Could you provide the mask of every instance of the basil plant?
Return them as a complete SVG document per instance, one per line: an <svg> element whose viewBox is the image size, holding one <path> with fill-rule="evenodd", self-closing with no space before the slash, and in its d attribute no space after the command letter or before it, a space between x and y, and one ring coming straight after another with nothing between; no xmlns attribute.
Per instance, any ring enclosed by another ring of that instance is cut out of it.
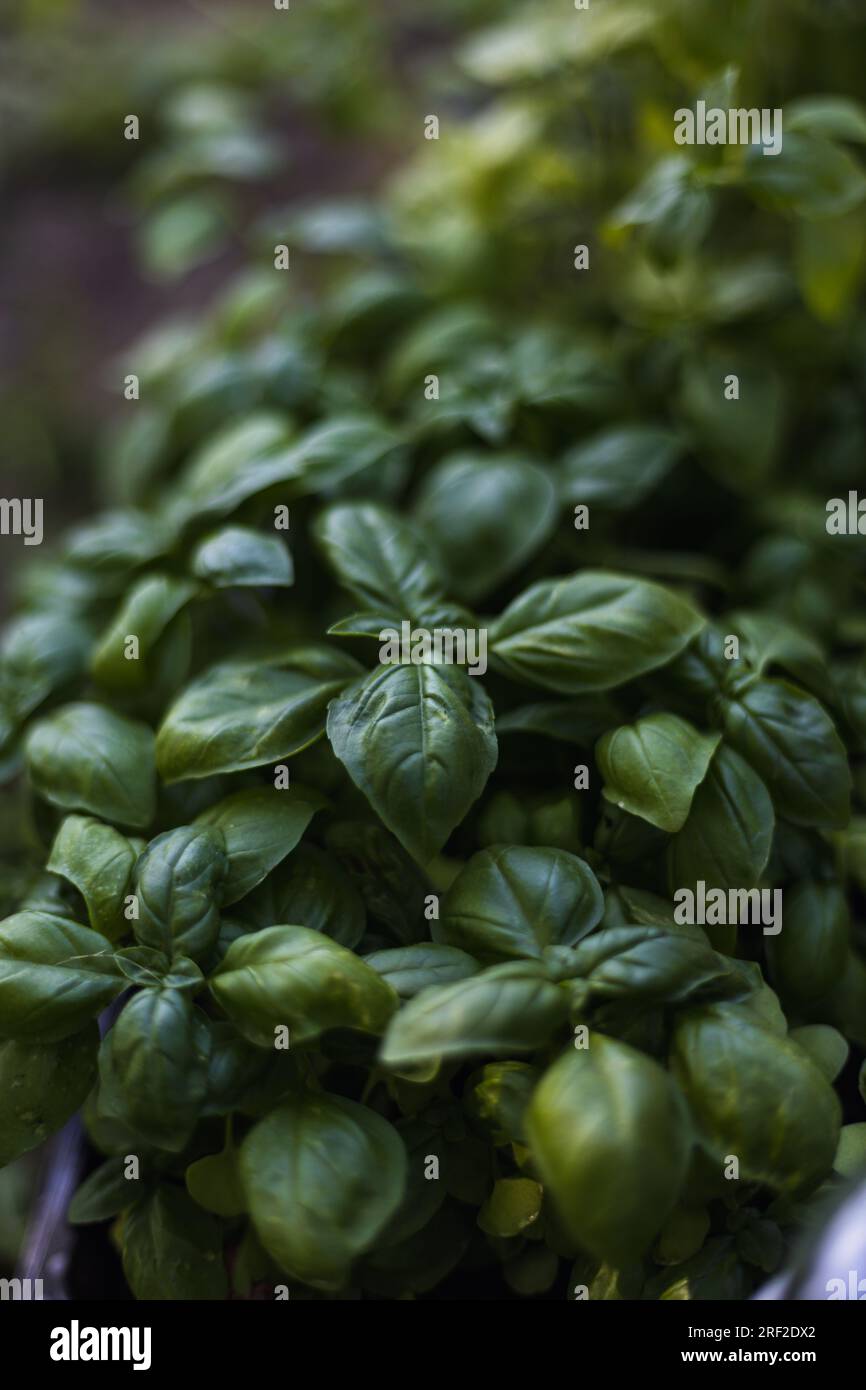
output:
<svg viewBox="0 0 866 1390"><path fill-rule="evenodd" d="M788 5L781 38L769 0L742 7L773 36L772 55L735 21L720 34L706 4L592 3L585 11L489 18L460 41L450 75L468 110L411 157L376 204L258 225L244 270L203 315L126 351L141 387L105 452L105 508L21 566L17 605L0 646L0 755L5 779L0 947L0 1163L15 1161L80 1113L98 1162L71 1200L71 1223L106 1222L138 1299L459 1297L472 1284L503 1298L744 1300L777 1269L829 1195L866 1167L866 1113L857 1078L866 1043L866 691L862 477L866 114L835 55L864 46L841 5ZM673 109L702 100L788 111L781 153L673 144ZM269 247L287 238L300 252L287 276Z"/></svg>

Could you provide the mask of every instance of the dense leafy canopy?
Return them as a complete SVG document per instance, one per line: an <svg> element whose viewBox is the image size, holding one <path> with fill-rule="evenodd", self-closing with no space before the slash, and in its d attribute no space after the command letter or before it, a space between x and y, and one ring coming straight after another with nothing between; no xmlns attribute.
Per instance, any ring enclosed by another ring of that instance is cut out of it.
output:
<svg viewBox="0 0 866 1390"><path fill-rule="evenodd" d="M825 505L862 485L866 258L866 108L855 98L866 50L844 4L726 6L723 26L713 0L593 0L588 9L528 3L509 12L475 0L448 9L466 27L445 92L460 95L433 139L406 161L380 202L271 210L250 228L249 265L205 315L127 350L142 388L111 442L112 506L28 565L0 651L0 768L7 779L0 943L0 1163L31 1150L79 1109L103 1161L73 1199L72 1220L109 1220L137 1298L412 1298L444 1285L461 1263L520 1297L745 1298L781 1263L823 1194L858 1167L864 1106L837 1078L866 1049L866 688L863 533L832 534ZM169 283L223 248L233 185L275 167L251 89L281 76L262 43L243 82L178 90L162 146L145 150L134 176L145 265ZM293 77L306 101L345 118L350 62L371 121L387 101L361 20L322 28L302 15ZM783 151L673 143L673 109L698 102L785 109ZM731 903L765 906L780 894L774 918L732 915ZM291 289L271 257L283 240L293 251Z"/></svg>

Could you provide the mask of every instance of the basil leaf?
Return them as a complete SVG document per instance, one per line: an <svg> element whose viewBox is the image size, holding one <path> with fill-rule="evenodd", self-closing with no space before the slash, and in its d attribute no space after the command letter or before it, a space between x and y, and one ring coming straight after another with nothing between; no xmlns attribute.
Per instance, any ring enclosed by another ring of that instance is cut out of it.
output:
<svg viewBox="0 0 866 1390"><path fill-rule="evenodd" d="M341 504L328 509L318 518L315 528L316 537L330 565L349 592L368 608L420 621L443 606L444 594L440 579L427 555L419 534L413 527L384 508L371 504Z"/></svg>
<svg viewBox="0 0 866 1390"><path fill-rule="evenodd" d="M329 707L327 731L334 752L383 821L419 863L427 863L442 847L450 833L482 791L498 759L492 706L480 685L455 667L424 665L382 667Z"/></svg>
<svg viewBox="0 0 866 1390"><path fill-rule="evenodd" d="M538 582L513 601L490 629L491 649L507 674L520 681L569 695L611 689L666 663L686 647L703 625L703 618L679 595L652 582L604 572L585 571L567 578Z"/></svg>
<svg viewBox="0 0 866 1390"><path fill-rule="evenodd" d="M850 1052L849 1045L841 1034L834 1028L826 1025L814 1024L791 1029L788 1038L804 1050L828 1081L834 1082L846 1064Z"/></svg>
<svg viewBox="0 0 866 1390"><path fill-rule="evenodd" d="M196 817L195 826L216 829L223 839L228 860L227 874L221 890L221 902L225 906L236 902L254 889L266 876L298 843L314 814L325 802L318 793L293 788L282 791L267 786L237 791Z"/></svg>
<svg viewBox="0 0 866 1390"><path fill-rule="evenodd" d="M686 887L693 892L698 881L703 880L708 889L752 888L757 884L767 865L772 845L775 819L772 802L763 781L735 751L723 745L717 749L705 778L696 789L687 820L668 847L667 874L671 893Z"/></svg>
<svg viewBox="0 0 866 1390"><path fill-rule="evenodd" d="M683 451L683 441L672 431L650 425L630 424L606 429L579 444L564 455L558 466L558 476L562 497L569 502L618 510L635 507L656 487L671 469Z"/></svg>
<svg viewBox="0 0 866 1390"><path fill-rule="evenodd" d="M191 560L192 573L199 579L218 589L232 587L288 587L293 583L294 575L291 554L277 535L270 536L242 526L227 526L208 535L197 545Z"/></svg>
<svg viewBox="0 0 866 1390"><path fill-rule="evenodd" d="M342 1098L318 1093L303 1093L287 1101L250 1131L241 1147L240 1170L248 1208L262 1244L287 1274L317 1289L337 1289L346 1282L352 1262L372 1245L401 1203L406 1182L406 1152L398 1134L388 1122L368 1108Z"/></svg>
<svg viewBox="0 0 866 1390"><path fill-rule="evenodd" d="M170 784L186 778L199 778L222 772L234 772L271 763L295 754L318 738L323 732L327 705L360 670L353 659L329 649L300 647L290 652L281 666L238 663L217 665L188 686L166 715L157 733L156 758L161 777Z"/></svg>
<svg viewBox="0 0 866 1390"><path fill-rule="evenodd" d="M206 1016L193 1005L188 994L169 989L152 988L138 993L127 1003L100 1047L100 1107L103 1113L126 1124L147 1143L174 1153L184 1149L201 1114L207 1090L208 1059L211 1042Z"/></svg>
<svg viewBox="0 0 866 1390"><path fill-rule="evenodd" d="M434 943L421 943L395 949L378 951L364 957L365 963L370 966L394 988L402 1000L409 999L431 986L447 984L468 978L478 973L480 966L468 953L450 946Z"/></svg>
<svg viewBox="0 0 866 1390"><path fill-rule="evenodd" d="M132 1204L132 1200L140 1194L140 1183L143 1179L134 1180L125 1176L126 1161L125 1156L112 1156L97 1168L80 1184L72 1198L67 1213L67 1219L70 1225L83 1225L107 1221ZM98 1033L94 1041L98 1044Z"/></svg>
<svg viewBox="0 0 866 1390"><path fill-rule="evenodd" d="M97 683L116 691L134 692L146 686L152 678L152 669L148 659L171 622L196 594L197 586L189 581L166 575L150 575L139 581L125 598L118 612L103 635L91 658L91 672ZM137 638L138 649L134 658L126 656L129 637Z"/></svg>
<svg viewBox="0 0 866 1390"><path fill-rule="evenodd" d="M376 1240L377 1249L389 1249L404 1242L426 1227L442 1206L447 1196L445 1182L425 1177L428 1157L431 1153L437 1154L437 1145L441 1144L442 1132L423 1118L401 1120L395 1123L395 1128L405 1146L407 1157L407 1181L401 1203Z"/></svg>
<svg viewBox="0 0 866 1390"><path fill-rule="evenodd" d="M150 842L138 861L134 872L134 892L139 904L139 918L134 923L135 936L141 944L164 952L168 956L183 954L195 959L203 957L215 944L219 930L219 899L227 868L225 844L220 830L182 826L158 836Z"/></svg>
<svg viewBox="0 0 866 1390"><path fill-rule="evenodd" d="M785 1003L796 1008L815 1003L841 979L845 969L850 937L849 911L845 895L838 884L803 880L784 888L784 915L781 932L765 940L771 980Z"/></svg>
<svg viewBox="0 0 866 1390"><path fill-rule="evenodd" d="M18 619L7 627L0 645L0 702L16 722L23 721L49 696L80 675L85 669L90 639L86 627L66 614L52 613L33 613Z"/></svg>
<svg viewBox="0 0 866 1390"><path fill-rule="evenodd" d="M60 917L38 911L23 911L0 922L0 1035L43 1043L56 1042L82 1029L91 1020L123 989L123 980L113 972L110 942L96 932Z"/></svg>
<svg viewBox="0 0 866 1390"><path fill-rule="evenodd" d="M797 1045L752 1021L739 1006L714 1004L683 1014L675 1028L671 1064L687 1096L698 1126L721 1166L724 1154L738 1157L740 1179L763 1183L779 1191L809 1191L831 1171L841 1120L840 1104L826 1079Z"/></svg>
<svg viewBox="0 0 866 1390"><path fill-rule="evenodd" d="M572 945L593 930L601 919L603 908L602 890L586 862L563 850L514 846L496 846L474 855L452 884L444 903L437 936L446 944L459 947L485 962L529 957L540 958L545 947L553 943Z"/></svg>
<svg viewBox="0 0 866 1390"><path fill-rule="evenodd" d="M358 957L326 936L301 926L278 925L235 940L210 980L212 995L247 1039L260 1047L273 1047L276 1027L288 1026L292 1045L309 1041L331 1028L352 1028L371 1033L381 1033L398 1003L395 991Z"/></svg>
<svg viewBox="0 0 866 1390"><path fill-rule="evenodd" d="M548 701L524 705L496 718L496 730L498 735L505 733L521 733L538 734L588 749L593 747L600 736L610 725L622 722L619 712L607 696L591 696L570 701Z"/></svg>
<svg viewBox="0 0 866 1390"><path fill-rule="evenodd" d="M59 1043L47 1045L14 1039L0 1041L0 1168L42 1143L48 1136L59 1130L84 1102L96 1078L96 1060L99 1038L97 1027L92 1024Z"/></svg>
<svg viewBox="0 0 866 1390"><path fill-rule="evenodd" d="M255 927L267 927L283 922L295 922L326 935L350 949L356 946L363 936L366 924L366 914L363 900L336 858L312 845L301 844L292 853L290 859L269 875L238 907L238 912Z"/></svg>
<svg viewBox="0 0 866 1390"><path fill-rule="evenodd" d="M684 935L669 933L657 928L623 926L608 928L594 935L566 953L571 959L569 992L577 1009L600 1000L621 998L648 1003L676 1004L695 995L707 997L737 994L743 992L743 984L727 960L709 947Z"/></svg>
<svg viewBox="0 0 866 1390"><path fill-rule="evenodd" d="M795 824L829 828L843 828L849 819L851 779L845 751L831 720L817 700L784 681L759 679L748 685L733 699L722 702L721 717L726 738L764 780L778 811Z"/></svg>
<svg viewBox="0 0 866 1390"><path fill-rule="evenodd" d="M783 146L776 157L768 159L754 146L746 153L745 172L747 185L780 211L809 219L820 219L842 215L859 206L866 197L866 178L857 160L848 152L831 140L814 133L787 132Z"/></svg>
<svg viewBox="0 0 866 1390"><path fill-rule="evenodd" d="M669 833L679 831L686 821L695 791L704 778L721 735L703 735L685 720L674 714L655 713L606 733L596 747L596 757L605 781L603 794L607 800Z"/></svg>
<svg viewBox="0 0 866 1390"><path fill-rule="evenodd" d="M243 1101L263 1077L273 1058L241 1037L232 1023L210 1021L211 1047L208 1059L207 1095L203 1108L203 1115L224 1115L240 1107Z"/></svg>
<svg viewBox="0 0 866 1390"><path fill-rule="evenodd" d="M398 1244L376 1249L364 1259L361 1270L362 1283L377 1297L400 1300L408 1295L423 1294L442 1282L455 1268L463 1257L476 1230L464 1207L459 1202L446 1201L422 1229Z"/></svg>
<svg viewBox="0 0 866 1390"><path fill-rule="evenodd" d="M112 827L92 818L72 815L64 819L55 837L47 865L49 871L62 876L74 885L84 897L91 926L110 940L115 941L128 929L123 915L124 901L129 889L132 872L140 851L137 844Z"/></svg>
<svg viewBox="0 0 866 1390"><path fill-rule="evenodd" d="M327 844L359 892L370 915L385 926L389 935L406 945L426 937L425 909L429 883L416 864L394 837L379 824L359 821L342 821L328 828Z"/></svg>
<svg viewBox="0 0 866 1390"><path fill-rule="evenodd" d="M564 991L547 979L540 964L532 961L513 962L490 968L470 978L426 989L403 1006L390 1023L379 1054L382 1067L397 1071L449 1057L463 1058L487 1054L507 1055L513 1051L530 1051L548 1042L565 1021L569 1004Z"/></svg>
<svg viewBox="0 0 866 1390"><path fill-rule="evenodd" d="M531 1099L524 1122L534 1160L569 1233L586 1251L617 1266L645 1253L676 1204L685 1179L693 1135L682 1098L671 1078L657 1062L616 1039L592 1032L588 1047L565 1052L542 1077Z"/></svg>
<svg viewBox="0 0 866 1390"><path fill-rule="evenodd" d="M208 1155L194 1162L187 1168L185 1176L187 1190L199 1206L219 1216L231 1217L243 1214L246 1210L246 1201L241 1184L237 1151L232 1144L220 1153Z"/></svg>
<svg viewBox="0 0 866 1390"><path fill-rule="evenodd" d="M488 1063L469 1079L464 1095L464 1108L490 1133L493 1144L500 1146L517 1142L526 1144L524 1120L528 1103L539 1078L538 1070L525 1062L508 1061Z"/></svg>
<svg viewBox="0 0 866 1390"><path fill-rule="evenodd" d="M194 461L182 482L174 505L178 519L227 516L248 499L282 484L292 496L322 491L378 467L401 452L401 436L373 416L334 417L316 425L296 441L286 445L268 419L267 428L262 423L260 448L253 452L241 429L218 439Z"/></svg>
<svg viewBox="0 0 866 1390"><path fill-rule="evenodd" d="M155 803L154 741L150 728L95 703L68 704L32 725L25 744L29 772L34 788L51 803L66 810L87 812L104 820L137 828L145 828L153 818Z"/></svg>
<svg viewBox="0 0 866 1390"><path fill-rule="evenodd" d="M416 517L439 558L452 590L469 601L479 600L516 571L539 549L553 528L557 513L556 489L550 476L539 464L517 455L457 454L441 460L426 476L416 503Z"/></svg>
<svg viewBox="0 0 866 1390"><path fill-rule="evenodd" d="M65 559L70 565L93 571L125 574L158 558L168 546L171 538L164 523L145 512L130 509L102 513L93 523L78 527L72 532L65 548Z"/></svg>
<svg viewBox="0 0 866 1390"><path fill-rule="evenodd" d="M504 1178L496 1181L490 1195L480 1208L477 1219L480 1229L489 1235L503 1239L508 1239L520 1235L537 1221L541 1213L543 1189L539 1183L527 1178Z"/></svg>
<svg viewBox="0 0 866 1390"><path fill-rule="evenodd" d="M135 1297L140 1300L186 1301L225 1300L229 1291L222 1255L220 1228L215 1218L202 1210L185 1192L164 1182L156 1191L139 1202L126 1214L121 1230L124 1275Z"/></svg>

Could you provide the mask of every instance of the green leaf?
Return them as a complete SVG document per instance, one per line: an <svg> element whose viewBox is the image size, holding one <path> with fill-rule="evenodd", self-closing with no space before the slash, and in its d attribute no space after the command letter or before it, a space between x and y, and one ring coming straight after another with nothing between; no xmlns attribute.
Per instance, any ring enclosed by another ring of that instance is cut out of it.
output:
<svg viewBox="0 0 866 1390"><path fill-rule="evenodd" d="M848 903L839 884L805 879L786 886L783 891L784 913L781 931L775 936L768 936L765 943L771 981L786 1005L798 1010L807 1005L815 1003L839 981L844 972L849 947L850 927Z"/></svg>
<svg viewBox="0 0 866 1390"><path fill-rule="evenodd" d="M772 801L762 780L736 752L722 744L715 752L707 774L695 792L687 819L668 847L667 873L671 894L685 887L694 892L698 881L703 880L708 889L752 888L757 885L769 859L775 823Z"/></svg>
<svg viewBox="0 0 866 1390"><path fill-rule="evenodd" d="M537 463L517 455L459 454L442 459L425 478L416 503L416 515L437 554L452 591L470 601L477 601L518 570L539 549L554 527L557 511L556 489L550 475Z"/></svg>
<svg viewBox="0 0 866 1390"><path fill-rule="evenodd" d="M250 1131L241 1147L240 1168L249 1211L262 1244L288 1275L319 1289L336 1289L346 1282L352 1262L372 1245L400 1204L406 1184L406 1152L398 1134L390 1124L374 1112L345 1098L304 1092L287 1101Z"/></svg>
<svg viewBox="0 0 866 1390"><path fill-rule="evenodd" d="M0 702L16 721L24 720L49 696L80 675L85 669L90 638L85 626L65 613L30 613L10 623L4 633L0 650Z"/></svg>
<svg viewBox="0 0 866 1390"><path fill-rule="evenodd" d="M494 1145L526 1143L524 1124L525 1113L531 1096L539 1077L539 1071L527 1063L514 1061L488 1063L467 1081L463 1102L467 1112L489 1131Z"/></svg>
<svg viewBox="0 0 866 1390"><path fill-rule="evenodd" d="M489 962L529 957L540 958L544 948L551 944L573 945L587 935L601 920L603 909L602 891L593 872L583 860L563 850L498 845L474 855L452 884L444 903L438 938L451 946L459 947L481 960Z"/></svg>
<svg viewBox="0 0 866 1390"><path fill-rule="evenodd" d="M197 584L167 575L149 575L138 582L124 599L118 612L103 635L91 658L91 672L98 684L119 692L132 692L145 687L152 679L152 664L149 660L157 644L171 622L197 593ZM137 640L137 650L134 656L127 656L131 636Z"/></svg>
<svg viewBox="0 0 866 1390"><path fill-rule="evenodd" d="M694 252L704 238L711 224L714 208L712 193L700 180L691 161L683 156L671 156L654 165L639 184L611 214L606 224L608 239L616 243L624 232L637 228L648 251L664 264L675 263L679 257Z"/></svg>
<svg viewBox="0 0 866 1390"><path fill-rule="evenodd" d="M0 1035L43 1043L57 1042L80 1030L101 1012L123 988L123 979L114 971L110 942L98 933L58 916L39 911L25 910L0 922Z"/></svg>
<svg viewBox="0 0 866 1390"><path fill-rule="evenodd" d="M675 593L652 582L603 572L585 571L567 578L541 581L522 593L490 627L491 649L507 673L519 681L569 695L613 688L668 662L681 651L698 632L704 621L692 606Z"/></svg>
<svg viewBox="0 0 866 1390"><path fill-rule="evenodd" d="M546 701L523 705L505 714L497 715L496 724L497 735L508 733L537 734L588 749L592 748L603 732L613 724L622 722L621 713L608 697L601 695L567 701Z"/></svg>
<svg viewBox="0 0 866 1390"><path fill-rule="evenodd" d="M71 532L65 547L65 559L72 565L90 571L123 574L157 559L169 547L171 536L164 522L144 512L129 509L101 513L91 524L78 527Z"/></svg>
<svg viewBox="0 0 866 1390"><path fill-rule="evenodd" d="M833 1165L834 1171L849 1179L861 1179L866 1172L866 1123L859 1122L843 1126L840 1133L838 1146Z"/></svg>
<svg viewBox="0 0 866 1390"><path fill-rule="evenodd" d="M846 96L822 94L810 97L801 97L787 104L785 114L785 126L787 132L804 132L834 139L864 144L866 140L866 108L860 103Z"/></svg>
<svg viewBox="0 0 866 1390"><path fill-rule="evenodd" d="M72 1225L84 1225L106 1221L131 1205L140 1195L140 1179L126 1178L125 1173L127 1165L125 1156L116 1155L109 1158L97 1168L80 1184L72 1198L67 1213L67 1220ZM94 1041L98 1044L98 1035L94 1034ZM94 1075L96 1070L94 1049Z"/></svg>
<svg viewBox="0 0 866 1390"><path fill-rule="evenodd" d="M187 1168L185 1178L187 1190L199 1206L222 1217L231 1217L243 1214L246 1210L246 1201L241 1182L237 1151L232 1144L219 1153L208 1155L194 1162Z"/></svg>
<svg viewBox="0 0 866 1390"><path fill-rule="evenodd" d="M96 1058L99 1040L98 1030L94 1024L58 1043L47 1045L14 1039L0 1041L0 1168L37 1146L62 1127L84 1102L96 1078Z"/></svg>
<svg viewBox="0 0 866 1390"><path fill-rule="evenodd" d="M402 437L375 417L359 416L333 417L318 424L294 442L286 443L285 423L270 417L256 417L218 438L194 460L181 482L175 504L178 516L185 519L228 516L246 500L281 485L285 497L325 491L380 467L402 449Z"/></svg>
<svg viewBox="0 0 866 1390"><path fill-rule="evenodd" d="M686 822L696 789L703 780L720 739L720 734L702 734L685 720L673 714L655 713L606 733L596 747L596 757L605 782L603 794L607 800L669 833L679 831Z"/></svg>
<svg viewBox="0 0 866 1390"><path fill-rule="evenodd" d="M740 1006L713 1004L684 1014L675 1027L671 1065L687 1096L696 1121L722 1170L726 1154L738 1157L740 1180L763 1183L779 1191L811 1191L831 1170L840 1126L841 1110L832 1088L799 1046L755 1023Z"/></svg>
<svg viewBox="0 0 866 1390"><path fill-rule="evenodd" d="M203 1115L225 1115L238 1108L247 1100L274 1060L274 1054L269 1055L258 1048L254 1047L239 1035L232 1023L210 1021L211 1047L208 1060L207 1096L203 1109Z"/></svg>
<svg viewBox="0 0 866 1390"><path fill-rule="evenodd" d="M211 193L195 194L175 199L149 213L139 225L137 238L139 254L150 275L161 280L172 280L185 274L200 264L211 260L223 250L230 228L230 215L224 199Z"/></svg>
<svg viewBox="0 0 866 1390"><path fill-rule="evenodd" d="M842 1034L832 1027L820 1024L813 1024L791 1029L788 1037L804 1050L829 1082L833 1082L845 1066L850 1052L849 1046Z"/></svg>
<svg viewBox="0 0 866 1390"><path fill-rule="evenodd" d="M211 1039L206 1016L193 1005L189 995L175 990L151 988L136 994L124 1007L100 1048L100 1110L109 1117L120 1120L149 1144L177 1153L185 1147L201 1114L207 1090L208 1061Z"/></svg>
<svg viewBox="0 0 866 1390"><path fill-rule="evenodd" d="M219 829L181 826L157 836L149 844L135 866L133 891L138 900L139 916L134 925L135 938L143 945L162 951L168 956L185 955L195 959L202 959L216 942L219 929L219 901L228 866L224 841Z"/></svg>
<svg viewBox="0 0 866 1390"><path fill-rule="evenodd" d="M258 478L272 457L279 462L285 456L291 435L290 423L280 415L263 411L249 414L216 433L194 454L180 482L181 511L200 515L203 508L207 514L219 514L230 511L255 492Z"/></svg>
<svg viewBox="0 0 866 1390"><path fill-rule="evenodd" d="M288 587L293 583L294 575L291 554L277 535L270 536L242 526L227 526L208 535L197 546L190 561L194 576L215 588L244 587Z"/></svg>
<svg viewBox="0 0 866 1390"><path fill-rule="evenodd" d="M464 951L448 945L433 943L420 943L393 949L380 950L364 957L365 963L370 966L395 989L401 1000L410 999L422 991L432 986L448 984L471 977L479 972L479 963Z"/></svg>
<svg viewBox="0 0 866 1390"><path fill-rule="evenodd" d="M64 706L31 726L26 742L28 769L34 788L51 803L66 810L87 812L104 820L139 829L147 826L153 818L155 802L154 744L152 731L144 724L125 717L105 707L89 703L75 703Z"/></svg>
<svg viewBox="0 0 866 1390"><path fill-rule="evenodd" d="M323 733L327 705L359 671L357 663L343 653L320 647L300 647L291 649L279 665L235 662L215 666L187 687L167 713L157 734L156 757L160 774L167 783L265 765L293 755L317 739Z"/></svg>
<svg viewBox="0 0 866 1390"><path fill-rule="evenodd" d="M428 556L418 531L385 508L370 503L337 505L320 514L315 526L315 534L329 564L344 587L367 608L420 622L443 607L444 597L441 581Z"/></svg>
<svg viewBox="0 0 866 1390"><path fill-rule="evenodd" d="M366 924L366 913L363 900L335 857L312 845L301 844L292 853L290 859L273 872L237 907L240 914L255 927L267 927L284 922L295 922L326 935L350 949L356 946L363 936Z"/></svg>
<svg viewBox="0 0 866 1390"><path fill-rule="evenodd" d="M543 1181L573 1239L598 1258L619 1265L646 1252L674 1208L686 1176L693 1136L681 1097L669 1075L655 1061L618 1040L592 1032L587 1048L569 1050L545 1073L533 1095L525 1119L528 1141Z"/></svg>
<svg viewBox="0 0 866 1390"><path fill-rule="evenodd" d="M124 1276L137 1300L176 1301L223 1300L228 1296L228 1283L223 1262L220 1227L215 1218L204 1211L182 1190L164 1182L156 1191L139 1202L126 1214L121 1231Z"/></svg>
<svg viewBox="0 0 866 1390"><path fill-rule="evenodd" d="M537 1220L541 1212L543 1190L540 1184L527 1178L504 1178L496 1181L491 1194L483 1204L478 1214L478 1224L482 1231L491 1236L506 1239L520 1235Z"/></svg>
<svg viewBox="0 0 866 1390"><path fill-rule="evenodd" d="M508 1055L514 1051L530 1051L547 1043L563 1025L569 1008L565 993L548 979L539 963L532 961L512 961L486 970L470 978L426 989L406 1004L392 1020L383 1042L379 1060L386 1069L397 1071L451 1057L462 1058L483 1055Z"/></svg>
<svg viewBox="0 0 866 1390"><path fill-rule="evenodd" d="M625 926L608 928L595 934L567 953L570 958L569 978L571 982L569 993L578 1012L590 1004L620 998L634 1006L650 1004L679 1004L692 996L717 997L742 993L744 984L727 959L699 941L658 928Z"/></svg>
<svg viewBox="0 0 866 1390"><path fill-rule="evenodd" d="M396 992L356 955L320 933L302 926L276 925L234 941L210 981L212 995L247 1039L258 1046L274 1048L276 1027L288 1026L291 1046L313 1040L331 1028L351 1028L370 1033L381 1033L398 1003Z"/></svg>
<svg viewBox="0 0 866 1390"><path fill-rule="evenodd" d="M857 160L832 140L811 132L787 130L782 148L776 157L763 157L759 147L753 147L747 154L745 169L746 186L758 194L777 210L807 219L820 219L842 215L860 205L866 197L866 176Z"/></svg>
<svg viewBox="0 0 866 1390"><path fill-rule="evenodd" d="M115 941L128 929L123 914L124 900L129 888L133 868L140 852L140 842L132 841L113 827L91 818L72 815L64 818L56 834L46 868L51 872L65 878L77 888L84 898L91 926L110 940Z"/></svg>
<svg viewBox="0 0 866 1390"><path fill-rule="evenodd" d="M569 450L560 461L557 474L562 497L569 503L603 507L615 511L628 510L639 505L670 471L683 452L683 441L672 431L648 424L628 424L605 429Z"/></svg>
<svg viewBox="0 0 866 1390"><path fill-rule="evenodd" d="M284 790L267 787L255 787L236 792L209 808L196 819L194 825L217 830L222 835L228 860L227 874L221 890L221 901L224 907L234 903L253 890L280 861L295 848L316 811L326 803L317 792L296 787Z"/></svg>
<svg viewBox="0 0 866 1390"><path fill-rule="evenodd" d="M810 311L826 322L834 323L848 313L856 301L866 270L866 251L863 238L864 218L862 208L852 213L818 222L800 221L796 228L795 261L798 283Z"/></svg>
<svg viewBox="0 0 866 1390"><path fill-rule="evenodd" d="M819 702L785 681L761 679L746 685L735 699L723 701L720 710L725 737L762 778L779 813L794 824L828 828L843 828L849 819L851 780L845 749L829 717Z"/></svg>
<svg viewBox="0 0 866 1390"><path fill-rule="evenodd" d="M779 450L785 418L785 389L782 377L773 365L739 349L711 350L686 360L683 374L681 411L693 428L704 464L725 486L747 494L754 492L764 483ZM737 377L739 395L729 399L725 384L730 376Z"/></svg>
<svg viewBox="0 0 866 1390"><path fill-rule="evenodd" d="M355 820L339 821L327 829L327 845L361 896L369 914L387 929L388 934L403 944L411 944L428 936L425 914L430 882L395 838L377 822Z"/></svg>
<svg viewBox="0 0 866 1390"><path fill-rule="evenodd" d="M481 792L496 764L497 752L492 705L480 685L456 667L425 665L383 666L329 707L327 731L334 752L384 823L420 863L427 863L439 850Z"/></svg>

